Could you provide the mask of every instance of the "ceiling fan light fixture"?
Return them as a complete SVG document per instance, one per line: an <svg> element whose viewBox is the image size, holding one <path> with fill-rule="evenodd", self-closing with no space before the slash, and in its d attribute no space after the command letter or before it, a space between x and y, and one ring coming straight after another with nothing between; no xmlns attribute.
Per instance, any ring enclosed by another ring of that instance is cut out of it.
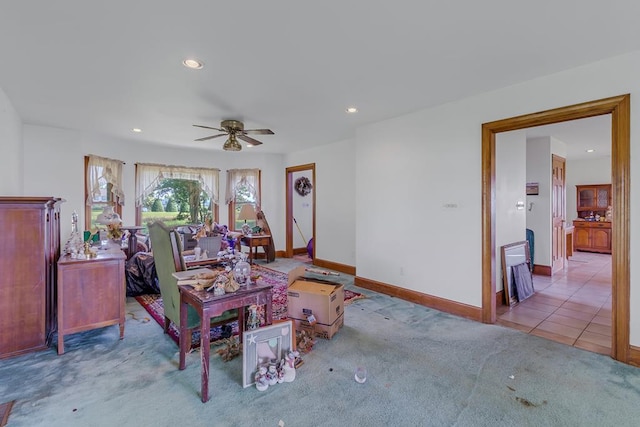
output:
<svg viewBox="0 0 640 427"><path fill-rule="evenodd" d="M202 62L196 59L189 58L182 61L183 65L188 68L193 69L202 69L204 65Z"/></svg>
<svg viewBox="0 0 640 427"><path fill-rule="evenodd" d="M240 143L238 142L234 133L231 133L226 141L223 146L223 150L228 151L241 151L242 147Z"/></svg>
<svg viewBox="0 0 640 427"><path fill-rule="evenodd" d="M195 124L192 126L201 128L214 130L220 133L212 135L206 137L195 139L195 141L206 141L223 136L228 136L227 141L223 144L223 149L227 151L242 151L242 145L237 141L239 139L246 143L248 147L253 147L261 145L262 142L248 135L272 135L275 133L269 129L244 129L244 123L238 120L233 120L229 119L221 122L220 128Z"/></svg>

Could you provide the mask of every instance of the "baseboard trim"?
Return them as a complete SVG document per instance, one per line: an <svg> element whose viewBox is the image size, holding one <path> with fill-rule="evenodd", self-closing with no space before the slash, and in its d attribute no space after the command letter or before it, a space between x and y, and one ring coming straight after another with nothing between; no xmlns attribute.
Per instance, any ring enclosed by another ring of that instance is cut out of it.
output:
<svg viewBox="0 0 640 427"><path fill-rule="evenodd" d="M534 264L533 273L534 274L548 276L552 276L552 270L550 266L538 265Z"/></svg>
<svg viewBox="0 0 640 427"><path fill-rule="evenodd" d="M627 363L634 366L639 367L640 367L640 347L638 347L630 345L629 347Z"/></svg>
<svg viewBox="0 0 640 427"><path fill-rule="evenodd" d="M331 261L314 258L313 265L315 266L332 270L355 276L356 272L355 266L346 265L344 264L338 263Z"/></svg>
<svg viewBox="0 0 640 427"><path fill-rule="evenodd" d="M307 248L294 248L293 250L293 254L296 255L303 254L307 254L308 252Z"/></svg>
<svg viewBox="0 0 640 427"><path fill-rule="evenodd" d="M504 290L501 290L496 292L496 306L498 306L505 305L505 301Z"/></svg>
<svg viewBox="0 0 640 427"><path fill-rule="evenodd" d="M356 276L354 281L354 285L367 289L385 294L441 311L445 312L476 321L482 322L482 309L477 307L414 291L388 284Z"/></svg>

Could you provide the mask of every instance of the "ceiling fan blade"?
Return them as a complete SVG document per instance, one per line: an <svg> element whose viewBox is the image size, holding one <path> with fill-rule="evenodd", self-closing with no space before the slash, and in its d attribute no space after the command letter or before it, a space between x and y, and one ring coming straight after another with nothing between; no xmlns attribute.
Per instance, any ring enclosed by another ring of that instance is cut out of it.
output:
<svg viewBox="0 0 640 427"><path fill-rule="evenodd" d="M193 141L204 141L208 140L222 136L226 136L228 134L224 133L223 134L219 134L202 138L200 138Z"/></svg>
<svg viewBox="0 0 640 427"><path fill-rule="evenodd" d="M206 126L202 125L197 125L195 124L192 126L197 127L208 129L216 130L222 132L226 132L224 131L226 130L213 127Z"/></svg>
<svg viewBox="0 0 640 427"><path fill-rule="evenodd" d="M242 140L253 146L261 145L263 143L262 142L242 134L237 133L236 136L237 138Z"/></svg>
<svg viewBox="0 0 640 427"><path fill-rule="evenodd" d="M249 130L245 130L241 133L247 134L266 135L272 135L275 133L269 129L251 129Z"/></svg>

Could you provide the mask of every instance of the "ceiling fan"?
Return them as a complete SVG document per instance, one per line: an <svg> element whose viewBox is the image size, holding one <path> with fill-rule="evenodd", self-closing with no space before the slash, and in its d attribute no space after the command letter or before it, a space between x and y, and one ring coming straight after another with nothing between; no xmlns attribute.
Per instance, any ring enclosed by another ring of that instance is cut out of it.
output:
<svg viewBox="0 0 640 427"><path fill-rule="evenodd" d="M235 120L223 120L221 123L220 128L211 127L202 125L194 125L192 126L215 130L223 133L197 139L194 141L204 141L226 135L230 136L223 145L223 149L227 151L240 151L242 148L241 144L236 140L239 139L246 142L251 146L255 146L263 143L248 136L248 134L263 135L271 135L275 133L269 129L249 129L245 130L243 122Z"/></svg>

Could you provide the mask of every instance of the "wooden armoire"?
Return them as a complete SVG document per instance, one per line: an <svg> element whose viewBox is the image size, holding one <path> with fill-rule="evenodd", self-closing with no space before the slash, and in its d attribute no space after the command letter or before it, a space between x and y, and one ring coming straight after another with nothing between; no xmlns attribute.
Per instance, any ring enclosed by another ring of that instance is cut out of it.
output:
<svg viewBox="0 0 640 427"><path fill-rule="evenodd" d="M60 205L63 199L51 197L0 197L0 359L44 349L48 346L55 328L56 301L55 294L56 266L60 253Z"/></svg>

